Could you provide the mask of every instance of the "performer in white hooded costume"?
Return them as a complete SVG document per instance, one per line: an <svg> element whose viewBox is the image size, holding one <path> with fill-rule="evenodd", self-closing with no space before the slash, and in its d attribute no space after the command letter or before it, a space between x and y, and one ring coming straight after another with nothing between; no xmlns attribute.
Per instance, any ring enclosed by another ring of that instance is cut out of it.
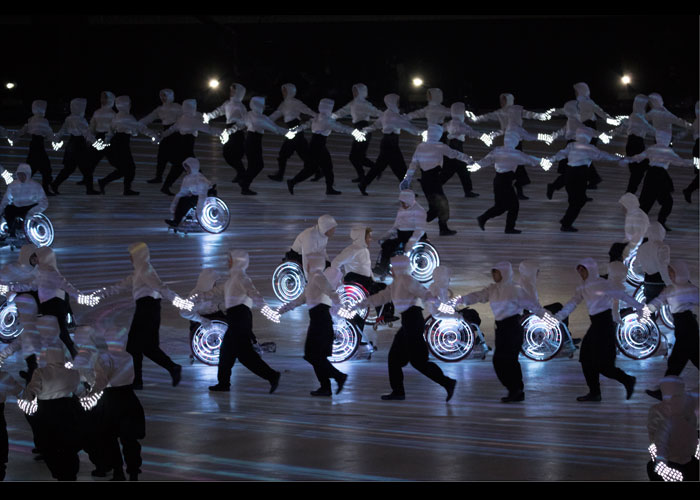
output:
<svg viewBox="0 0 700 500"><path fill-rule="evenodd" d="M462 102L453 103L450 109L451 116L451 120L445 124L445 130L447 133L448 146L452 149L463 153L463 145L466 137L477 138L481 138L483 134L474 130L470 126L465 123L465 104ZM470 174L464 163L458 160L450 158L445 158L440 177L440 182L444 185L456 172L460 180L464 193L464 197L471 198L480 196L474 192Z"/></svg>
<svg viewBox="0 0 700 500"><path fill-rule="evenodd" d="M659 295L666 285L671 283L671 279L668 273L668 266L670 263L670 247L664 243L666 232L662 225L658 222L654 222L649 224L646 234L647 241L641 244L637 251L637 255L633 264L633 270L639 274L644 273L643 291L647 302L650 302Z"/></svg>
<svg viewBox="0 0 700 500"><path fill-rule="evenodd" d="M0 204L0 214L3 214L8 226L8 233L11 237L15 237L17 227L16 220L19 216L26 220L36 214L44 212L48 207L48 200L46 196L46 190L37 182L31 179L32 174L30 165L24 163L20 163L15 174L15 181L9 184Z"/></svg>
<svg viewBox="0 0 700 500"><path fill-rule="evenodd" d="M105 156L112 167L117 168L118 162L116 155L117 151L110 146L100 149L94 147L93 139L105 141L108 133L110 133L112 123L116 114L114 110L115 95L109 91L103 91L100 95L101 107L94 112L89 123L89 141L93 146L88 148L83 158L83 163L81 167L81 171L84 179L77 184L86 184L87 194L100 194L100 192L94 189L94 172L101 160Z"/></svg>
<svg viewBox="0 0 700 500"><path fill-rule="evenodd" d="M218 280L222 278L216 270L212 268L206 268L201 271L195 286L187 296L192 297L196 295L197 299L194 303L193 312L200 316L209 320L215 320L226 321L225 306L225 297L220 294L207 294L214 290ZM192 351L192 344L195 333L201 324L196 318L190 318L189 337L189 342L190 348ZM194 352L191 352L190 357L191 362L194 362Z"/></svg>
<svg viewBox="0 0 700 500"><path fill-rule="evenodd" d="M157 119L161 122L164 131L171 127L177 120L182 113L182 106L174 101L174 90L165 88L160 90L159 95L162 104L155 109L150 113L138 121L147 126ZM161 184L163 181L163 175L166 167L169 162L172 164L171 169L174 168L174 164L173 159L176 154L177 144L177 136L171 135L160 141L158 148L155 177L146 182L150 184Z"/></svg>
<svg viewBox="0 0 700 500"><path fill-rule="evenodd" d="M50 188L52 180L51 165L45 149L45 141L54 139L55 135L49 124L48 120L45 117L47 106L47 102L43 100L36 100L32 102L32 111L33 115L28 120L12 137L13 141L27 134L31 135L31 139L29 147L29 152L26 161L31 167L31 178L37 170L41 173L42 180L41 184L47 195L52 197L53 193Z"/></svg>
<svg viewBox="0 0 700 500"><path fill-rule="evenodd" d="M361 130L369 126L369 120L379 118L382 112L367 100L368 90L366 85L362 83L357 83L352 86L353 101L351 101L331 115L333 119L339 119L349 115L351 116L353 128ZM354 139L351 147L349 159L356 171L357 177L351 182L361 182L364 178L364 172L363 167L370 168L374 167L374 162L367 158L367 152L372 133L367 133L364 141L359 141Z"/></svg>
<svg viewBox="0 0 700 500"><path fill-rule="evenodd" d="M172 218L164 221L171 226L177 227L191 208L196 208L198 214L202 213L203 207L207 197L216 195L216 190L212 188L212 183L200 171L200 163L196 158L190 157L185 160L182 165L186 175L183 179L180 189L173 200L170 206L170 211Z"/></svg>
<svg viewBox="0 0 700 500"><path fill-rule="evenodd" d="M325 256L326 268L330 263L326 249L328 238L332 237L338 224L331 215L325 214L320 216L316 225L308 228L301 232L295 239L290 250L285 255L285 260L291 260L300 264L307 278L310 272L309 268L308 257L311 254L320 254Z"/></svg>
<svg viewBox="0 0 700 500"><path fill-rule="evenodd" d="M85 117L85 112L88 99L80 98L70 100L70 107L71 113L65 120L61 128L56 134L56 141L59 141L62 136L66 135L70 136L69 140L64 153L63 162L63 168L55 178L51 184L51 188L55 194L59 194L58 187L80 166L84 164L84 158L90 145L87 141L90 139L89 125Z"/></svg>
<svg viewBox="0 0 700 500"><path fill-rule="evenodd" d="M640 246L649 226L649 219L646 213L640 209L637 197L631 192L626 192L619 200L625 211L624 231L625 237L623 242L613 244L609 252L610 261L623 261Z"/></svg>
<svg viewBox="0 0 700 500"><path fill-rule="evenodd" d="M656 139L657 144L667 146L671 146L673 139L673 127L674 125L682 129L690 131L693 127L693 125L678 117L669 111L664 106L662 96L657 93L652 93L648 96L651 109L646 114L646 119L657 130Z"/></svg>
<svg viewBox="0 0 700 500"><path fill-rule="evenodd" d="M225 116L227 129L234 126L238 122L244 120L247 110L242 101L246 93L246 88L237 82L230 85L230 98L210 113L204 113L203 118L207 123L221 116ZM245 167L242 161L245 151L245 129L240 129L231 135L223 147L223 155L226 162L237 172L233 182L237 182L242 179L245 173Z"/></svg>
<svg viewBox="0 0 700 500"><path fill-rule="evenodd" d="M437 88L431 88L427 90L427 96L428 104L424 107L409 113L405 116L409 119L413 120L422 118L426 119L428 126L433 125L442 125L445 119L451 116L451 110L443 105L443 93L441 89ZM441 136L440 140L442 143L443 137Z"/></svg>

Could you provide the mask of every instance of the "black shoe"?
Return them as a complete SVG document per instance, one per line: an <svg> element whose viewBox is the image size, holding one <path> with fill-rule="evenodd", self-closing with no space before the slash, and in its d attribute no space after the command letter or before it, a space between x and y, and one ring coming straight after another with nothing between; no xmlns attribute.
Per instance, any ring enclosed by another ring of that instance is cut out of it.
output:
<svg viewBox="0 0 700 500"><path fill-rule="evenodd" d="M362 182L361 181L358 185L358 187L363 196L368 196L368 192L367 194L366 189L367 186Z"/></svg>
<svg viewBox="0 0 700 500"><path fill-rule="evenodd" d="M441 228L439 233L441 237L442 236L448 236L457 234L457 231L449 229L448 227L443 227L445 228Z"/></svg>
<svg viewBox="0 0 700 500"><path fill-rule="evenodd" d="M123 195L126 196L136 196L140 194L140 193L129 189L129 190L124 191Z"/></svg>
<svg viewBox="0 0 700 500"><path fill-rule="evenodd" d="M331 389L326 389L320 388L318 389L310 392L311 397L312 396L316 396L331 397L332 393Z"/></svg>
<svg viewBox="0 0 700 500"><path fill-rule="evenodd" d="M279 384L279 381L281 377L281 373L280 372L276 372L276 374L272 380L270 380L270 387L269 394L270 394L274 393L277 388Z"/></svg>
<svg viewBox="0 0 700 500"><path fill-rule="evenodd" d="M479 226L482 231L485 231L485 226L486 220L480 216L476 218Z"/></svg>
<svg viewBox="0 0 700 500"><path fill-rule="evenodd" d="M326 195L339 195L343 193L332 188L326 190Z"/></svg>
<svg viewBox="0 0 700 500"><path fill-rule="evenodd" d="M474 198L479 196L479 194L472 191L472 192L465 193L465 198Z"/></svg>
<svg viewBox="0 0 700 500"><path fill-rule="evenodd" d="M249 195L247 196L253 195L257 195L257 192L255 192L251 190L248 188L244 188L241 192L242 195Z"/></svg>
<svg viewBox="0 0 700 500"><path fill-rule="evenodd" d="M692 191L688 190L689 189L684 189L683 192L684 199L688 202L686 203L692 204Z"/></svg>
<svg viewBox="0 0 700 500"><path fill-rule="evenodd" d="M283 175L278 173L279 174L269 175L268 174L268 178L274 181L280 182L284 180Z"/></svg>
<svg viewBox="0 0 700 500"><path fill-rule="evenodd" d="M630 376L628 379L627 383L624 384L626 391L626 399L628 400L632 397L636 383L636 377Z"/></svg>
<svg viewBox="0 0 700 500"><path fill-rule="evenodd" d="M524 391L520 391L516 393L510 393L506 396L501 398L501 402L505 403L514 402L519 402L524 401L525 397Z"/></svg>
<svg viewBox="0 0 700 500"><path fill-rule="evenodd" d="M398 394L391 392L393 393L382 395L381 398L383 400L405 400L405 395Z"/></svg>
<svg viewBox="0 0 700 500"><path fill-rule="evenodd" d="M601 395L599 394L594 394L588 393L588 394L575 398L580 402L600 402L601 400Z"/></svg>
<svg viewBox="0 0 700 500"><path fill-rule="evenodd" d="M230 390L230 385L223 385L219 383L215 384L217 385L210 386L208 387L209 391L216 392L229 392Z"/></svg>
<svg viewBox="0 0 700 500"><path fill-rule="evenodd" d="M553 183L549 183L548 185L547 183L546 194L547 199L552 200L553 198L554 190L555 192Z"/></svg>
<svg viewBox="0 0 700 500"><path fill-rule="evenodd" d="M454 379L449 379L448 383L446 384L445 388L447 392L446 402L449 402L453 395L457 381Z"/></svg>
<svg viewBox="0 0 700 500"><path fill-rule="evenodd" d="M647 389L645 392L646 392L646 394L660 401L662 401L663 400L662 393L660 389L652 390Z"/></svg>
<svg viewBox="0 0 700 500"><path fill-rule="evenodd" d="M172 193L169 188L170 187L162 187L160 191L164 194L168 195L169 196L175 196L175 193Z"/></svg>
<svg viewBox="0 0 700 500"><path fill-rule="evenodd" d="M294 194L293 190L294 188L294 184L292 180L287 180L287 185L289 193L292 195Z"/></svg>
<svg viewBox="0 0 700 500"><path fill-rule="evenodd" d="M511 229L505 229L505 234L521 234L522 232L523 231L519 230L513 228Z"/></svg>
<svg viewBox="0 0 700 500"><path fill-rule="evenodd" d="M132 384L132 389L135 390L142 390L143 388L143 382L141 381L134 381Z"/></svg>
<svg viewBox="0 0 700 500"><path fill-rule="evenodd" d="M163 179L159 177L158 177L145 181L149 184L161 184L163 181Z"/></svg>
<svg viewBox="0 0 700 500"><path fill-rule="evenodd" d="M341 392L348 377L348 375L343 373L341 373L336 381L337 383L336 395L340 393Z"/></svg>
<svg viewBox="0 0 700 500"><path fill-rule="evenodd" d="M180 365L176 365L170 373L171 374L172 382L172 386L174 387L178 385L181 379L181 374L182 368Z"/></svg>
<svg viewBox="0 0 700 500"><path fill-rule="evenodd" d="M577 231L579 230L572 226L566 226L562 225L560 229L560 231L565 232L579 232Z"/></svg>

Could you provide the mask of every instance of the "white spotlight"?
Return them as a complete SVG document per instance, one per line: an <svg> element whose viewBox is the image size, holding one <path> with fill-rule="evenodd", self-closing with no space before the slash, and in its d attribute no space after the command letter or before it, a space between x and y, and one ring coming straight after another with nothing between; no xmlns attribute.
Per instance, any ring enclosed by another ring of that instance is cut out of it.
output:
<svg viewBox="0 0 700 500"><path fill-rule="evenodd" d="M412 79L412 83L414 87L420 87L422 86L424 82L423 81L420 77L416 77Z"/></svg>
<svg viewBox="0 0 700 500"><path fill-rule="evenodd" d="M627 85L629 85L631 82L631 77L628 75L623 75L621 78L621 80L622 84Z"/></svg>
<svg viewBox="0 0 700 500"><path fill-rule="evenodd" d="M9 90L11 90L15 88L16 84L12 82L7 82L5 85L5 87Z"/></svg>
<svg viewBox="0 0 700 500"><path fill-rule="evenodd" d="M214 89L218 88L220 83L217 79L213 78L209 80L209 84L208 82L210 88Z"/></svg>

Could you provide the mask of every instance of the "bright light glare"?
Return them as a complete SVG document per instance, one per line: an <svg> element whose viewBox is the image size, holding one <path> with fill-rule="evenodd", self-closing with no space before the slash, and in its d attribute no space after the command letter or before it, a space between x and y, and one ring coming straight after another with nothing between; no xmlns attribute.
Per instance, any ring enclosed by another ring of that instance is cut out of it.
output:
<svg viewBox="0 0 700 500"><path fill-rule="evenodd" d="M15 83L11 82L7 82L5 85L5 87L9 90L14 89L16 85Z"/></svg>
<svg viewBox="0 0 700 500"><path fill-rule="evenodd" d="M214 89L218 88L220 83L217 79L213 78L209 80L209 84L208 82L210 88Z"/></svg>
<svg viewBox="0 0 700 500"><path fill-rule="evenodd" d="M631 82L631 77L628 75L623 75L621 78L621 82L625 85L629 85Z"/></svg>
<svg viewBox="0 0 700 500"><path fill-rule="evenodd" d="M415 77L414 79L413 77L412 83L414 87L420 87L422 86L424 82L423 81L420 77Z"/></svg>

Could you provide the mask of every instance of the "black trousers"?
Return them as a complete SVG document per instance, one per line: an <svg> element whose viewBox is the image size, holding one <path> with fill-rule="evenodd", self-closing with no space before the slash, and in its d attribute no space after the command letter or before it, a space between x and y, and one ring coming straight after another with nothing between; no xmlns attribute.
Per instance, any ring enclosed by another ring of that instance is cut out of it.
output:
<svg viewBox="0 0 700 500"><path fill-rule="evenodd" d="M397 231L397 238L384 240L381 244L381 250L378 264L380 268L388 269L391 257L400 249L404 247L412 235L414 231Z"/></svg>
<svg viewBox="0 0 700 500"><path fill-rule="evenodd" d="M103 158L106 157L111 166L118 169L118 161L116 153L112 146L110 146L100 151L99 151L90 145L86 149L85 155L82 158L79 167L86 183L87 191L93 190L94 186L93 181L95 169ZM106 136L105 132L96 133L96 139L100 139L104 140Z"/></svg>
<svg viewBox="0 0 700 500"><path fill-rule="evenodd" d="M516 223L519 210L519 200L513 185L515 174L514 172L507 172L503 173L496 173L493 184L495 204L480 216L488 220L501 215L507 211L506 222L506 229L514 229Z"/></svg>
<svg viewBox="0 0 700 500"><path fill-rule="evenodd" d="M401 326L394 338L388 356L388 366L390 386L393 394L405 396L403 368L409 363L418 371L433 381L444 387L446 386L450 379L446 377L438 365L428 360L428 348L423 336L425 321L420 307L412 306L401 314Z"/></svg>
<svg viewBox="0 0 700 500"><path fill-rule="evenodd" d="M530 184L531 182L530 178L524 165L518 165L515 172L515 180L514 185L518 193L521 194L523 186ZM522 151L522 142L519 142L515 149Z"/></svg>
<svg viewBox="0 0 700 500"><path fill-rule="evenodd" d="M524 334L520 321L521 315L515 315L495 322L495 348L493 356L493 363L494 369L499 380L507 389L510 394L515 394L523 391L524 387L521 368L518 358L523 342Z"/></svg>
<svg viewBox="0 0 700 500"><path fill-rule="evenodd" d="M645 297L646 299L646 303L649 303L653 300L660 295L660 294L664 289L666 285L663 280L662 276L660 272L652 274L645 273L644 276L643 288Z"/></svg>
<svg viewBox="0 0 700 500"><path fill-rule="evenodd" d="M459 178L465 195L472 192L473 187L469 171L467 169L465 164L455 159L444 157L443 166L440 175L440 182L444 185L456 172ZM456 150L463 152L463 142L457 139L451 139L449 142L449 147Z"/></svg>
<svg viewBox="0 0 700 500"><path fill-rule="evenodd" d="M309 145L304 135L303 131L299 131L292 140L285 138L278 154L277 163L278 161L278 176L284 176L288 159L296 152L304 164L305 166L309 158ZM285 123L285 127L290 128L297 126L302 122L298 119L296 119ZM250 167L250 160L249 162L249 169Z"/></svg>
<svg viewBox="0 0 700 500"><path fill-rule="evenodd" d="M80 439L79 419L82 409L76 397L67 397L58 399L38 400L38 408L35 414L36 429L35 440L53 477L59 480L76 481L79 468L79 459L78 454L82 446Z"/></svg>
<svg viewBox="0 0 700 500"><path fill-rule="evenodd" d="M568 207L563 217L559 222L564 226L570 226L574 223L583 207L586 203L586 192L588 180L588 176L587 167L583 166L579 166L573 167L569 166L566 174L566 189L568 196Z"/></svg>
<svg viewBox="0 0 700 500"><path fill-rule="evenodd" d="M30 142L28 155L26 161L31 167L31 175L33 176L36 171L40 172L42 179L42 185L45 191L46 191L52 180L51 166L50 161L46 152L44 144L45 138L42 136L32 134Z"/></svg>
<svg viewBox="0 0 700 500"><path fill-rule="evenodd" d="M601 395L599 378L601 375L624 384L632 378L615 365L616 349L615 337L616 333L616 326L612 318L612 313L610 309L589 317L591 318L591 325L587 331L581 343L579 359L590 394Z"/></svg>
<svg viewBox="0 0 700 500"><path fill-rule="evenodd" d="M173 155L171 160L172 164L171 168L163 184L162 189L169 189L178 179L184 172L183 162L190 157L195 157L194 148L195 140L195 136L191 134L182 134L178 133L174 134L175 138L176 144L173 148Z"/></svg>
<svg viewBox="0 0 700 500"><path fill-rule="evenodd" d="M52 185L57 188L80 166L87 151L88 146L84 137L82 136L71 136L66 146L63 159L63 167L54 180Z"/></svg>
<svg viewBox="0 0 700 500"><path fill-rule="evenodd" d="M376 164L367 157L367 152L371 138L371 133L366 135L366 140L362 142L358 142L357 140L353 140L349 157L351 163L355 169L358 177L361 181L364 177L364 172L363 167L372 168ZM353 123L353 128L360 130L368 126L370 122L363 120Z"/></svg>
<svg viewBox="0 0 700 500"><path fill-rule="evenodd" d="M246 135L245 150L247 161L247 169L243 178L238 182L242 189L249 189L254 179L264 168L264 164L262 150L262 140L263 134L248 131ZM284 143L282 147L284 148Z"/></svg>
<svg viewBox="0 0 700 500"><path fill-rule="evenodd" d="M234 168L238 177L242 178L245 173L245 168L242 159L245 153L245 130L239 130L230 136L228 142L223 147L223 156L227 164Z"/></svg>
<svg viewBox="0 0 700 500"><path fill-rule="evenodd" d="M139 474L142 461L140 440L145 438L145 417L143 408L131 385L126 386L106 388L98 405L102 404L102 423L101 427L104 458L106 466L120 472L125 462L127 474ZM118 448L121 442L122 451Z"/></svg>
<svg viewBox="0 0 700 500"><path fill-rule="evenodd" d="M163 175L168 163L170 163L174 165L177 160L178 134L171 134L163 139L158 145L157 160L155 178L162 179ZM164 130L165 131L171 127L167 126Z"/></svg>
<svg viewBox="0 0 700 500"><path fill-rule="evenodd" d="M423 192L429 204L428 215L429 219L433 215L437 216L440 226L445 225L448 220L450 215L449 202L442 188L441 175L442 168L439 166L426 171L422 171L421 176L421 184Z"/></svg>
<svg viewBox="0 0 700 500"><path fill-rule="evenodd" d="M303 168L292 180L292 184L297 184L307 179L316 173L320 169L325 178L326 186L328 190L333 189L334 176L332 158L326 146L327 137L319 134L313 134L310 142L308 155Z"/></svg>
<svg viewBox="0 0 700 500"><path fill-rule="evenodd" d="M56 317L60 331L59 337L65 345L73 358L77 355L77 350L70 336L67 323L67 314L69 313L69 309L67 301L57 297L55 297L39 304L38 313L44 315L51 315Z"/></svg>
<svg viewBox="0 0 700 500"><path fill-rule="evenodd" d="M672 375L679 376L689 360L698 369L699 350L698 323L696 318L690 310L685 312L673 314L676 341L671 354L668 359L668 364L665 376Z"/></svg>
<svg viewBox="0 0 700 500"><path fill-rule="evenodd" d="M8 227L8 231L9 235L13 237L16 236L17 224L17 218L25 219L27 212L37 205L34 204L21 207L17 207L11 204L6 206L4 213L4 217L7 223Z"/></svg>
<svg viewBox="0 0 700 500"><path fill-rule="evenodd" d="M244 304L226 309L226 320L228 327L223 339L220 352L217 376L219 385L230 386L231 372L237 358L248 370L256 375L271 382L278 373L267 365L253 348L252 343L254 336L252 330L252 314L250 309Z"/></svg>
<svg viewBox="0 0 700 500"><path fill-rule="evenodd" d="M167 354L161 350L159 343L159 330L161 318L161 299L156 299L152 297L144 297L136 300L136 307L129 332L126 349L133 357L134 365L134 383L142 383L142 370L143 356L147 357L160 366L171 372L177 366Z"/></svg>
<svg viewBox="0 0 700 500"><path fill-rule="evenodd" d="M557 172L561 175L558 176L552 184L553 188L555 191L565 187L566 185L566 173L569 167L568 164L568 158L564 158L558 162ZM567 145L572 142L576 142L573 140L567 140Z"/></svg>
<svg viewBox="0 0 700 500"><path fill-rule="evenodd" d="M123 178L124 180L124 192L131 190L131 185L135 176L136 166L130 148L130 141L131 135L126 133L116 133L111 141L111 145L108 149L113 149L112 153L114 162L115 170L106 176L101 181L102 185L106 185L111 182Z"/></svg>
<svg viewBox="0 0 700 500"><path fill-rule="evenodd" d="M198 198L197 194L180 198L176 207L173 220L175 222L175 226L179 224L189 211L191 209L197 207Z"/></svg>
<svg viewBox="0 0 700 500"><path fill-rule="evenodd" d="M0 481L4 480L6 472L6 464L8 463L9 445L9 439L7 431L7 426L4 414L5 404L4 402L0 404Z"/></svg>
<svg viewBox="0 0 700 500"><path fill-rule="evenodd" d="M399 181L403 179L407 171L407 167L403 156L399 147L399 134L392 133L383 135L380 145L380 151L374 166L366 175L362 184L366 187L380 174L389 166Z"/></svg>
<svg viewBox="0 0 700 500"><path fill-rule="evenodd" d="M630 172L630 175L627 187L626 192L636 193L639 186L643 179L645 174L649 167L649 160L644 160L641 162L629 163L628 167ZM645 148L644 138L634 135L629 135L627 139L626 148L626 156L628 157L636 155L643 152Z"/></svg>
<svg viewBox="0 0 700 500"><path fill-rule="evenodd" d="M666 221L672 210L673 204L673 198L671 194L673 191L673 185L672 180L667 170L661 167L651 166L647 171L639 198L640 207L645 213L649 213L655 202L660 203L660 209L657 218L660 223L665 224Z"/></svg>
<svg viewBox="0 0 700 500"><path fill-rule="evenodd" d="M330 379L332 378L337 381L343 374L337 369L333 365L327 358L332 355L332 348L334 337L333 323L330 313L330 306L323 304L319 304L309 310L309 316L310 320L305 343L303 359L312 365L316 376L320 384L320 388L324 390L331 390Z"/></svg>
<svg viewBox="0 0 700 500"><path fill-rule="evenodd" d="M592 162L587 171L588 179L589 186L597 186L602 180L595 167ZM591 128L597 130L596 120L588 120L584 122L583 121L583 125ZM595 137L591 139L590 144L595 146L598 142L598 138Z"/></svg>

